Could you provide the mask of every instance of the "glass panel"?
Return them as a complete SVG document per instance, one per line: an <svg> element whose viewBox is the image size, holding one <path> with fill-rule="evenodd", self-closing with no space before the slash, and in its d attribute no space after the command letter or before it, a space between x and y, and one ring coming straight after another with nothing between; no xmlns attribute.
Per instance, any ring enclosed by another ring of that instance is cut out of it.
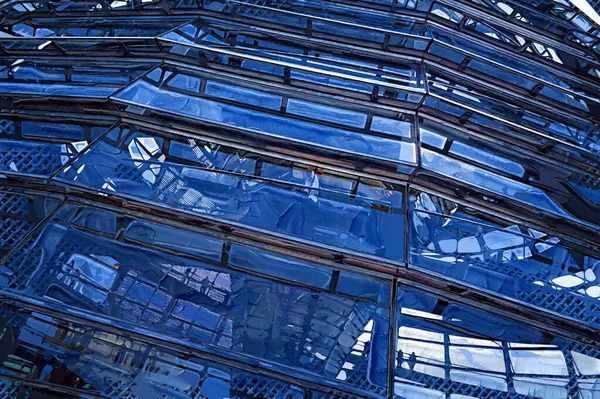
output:
<svg viewBox="0 0 600 399"><path fill-rule="evenodd" d="M565 217L572 217L550 199L547 195L540 190L522 183L516 182L505 177L489 172L482 168L468 164L434 152L423 148L422 153L422 162L423 168L434 171L448 177L463 181L471 185L488 190L496 194L510 197L530 205L539 207L545 210L559 215Z"/></svg>
<svg viewBox="0 0 600 399"><path fill-rule="evenodd" d="M424 84L421 67L415 63L392 64L387 61L382 68L379 62L358 60L347 48L341 48L333 52L329 50L317 50L298 40L291 46L287 35L271 33L267 39L251 26L212 21L199 21L180 27L161 36L162 43L171 53L185 55L190 58L195 58L199 54L211 60L228 66L228 70L248 75L248 70L265 74L282 76L284 69L289 70L292 81L283 82L295 86L294 81L298 80L324 86L372 94L379 91L384 92L387 88L398 92L397 96L385 95L385 97L413 103L421 102L424 92ZM336 29L329 21L312 24L315 30L319 27ZM340 34L347 34L357 28L340 25ZM375 35L380 40L383 33L377 31Z"/></svg>
<svg viewBox="0 0 600 399"><path fill-rule="evenodd" d="M544 136L554 137L582 147L583 149L597 153L600 151L598 126L574 117L570 118L563 115L555 116L546 116L528 109L532 106L524 104L513 105L509 100L489 91L484 94L480 91L465 86L460 83L432 72L431 77L428 81L430 92L438 98L442 98L464 109L463 113L468 111L470 115L474 113L483 115L483 117L468 116L470 120L476 123L491 124L485 121L488 117L498 124L517 126L527 128L539 135L539 140L544 140ZM441 108L444 106L436 105L434 99L427 100L427 104L435 108Z"/></svg>
<svg viewBox="0 0 600 399"><path fill-rule="evenodd" d="M1 303L0 310L2 317L0 324L2 350L0 354L0 375L7 375L35 381L39 384L51 384L64 388L78 389L84 394L112 397L151 398L166 397L176 399L190 398L197 394L206 399L236 398L265 395L275 399L304 399L304 390L294 385L234 368L224 366L161 346L154 346L123 333L117 334L106 331L101 328L66 320L47 314L22 309L10 303ZM0 393L7 397L67 398L65 394L43 392L42 396L17 396L18 384L0 380ZM14 397L6 392L15 392Z"/></svg>
<svg viewBox="0 0 600 399"><path fill-rule="evenodd" d="M516 200L533 207L583 223L590 223L600 225L599 213L600 209L600 183L595 176L558 162L552 162L545 158L521 151L516 151L511 142L503 142L497 139L486 139L475 137L467 132L431 121L427 120L421 122L422 150L422 167L445 176L456 179L477 188L485 189L498 195Z"/></svg>
<svg viewBox="0 0 600 399"><path fill-rule="evenodd" d="M49 177L72 158L80 153L91 141L104 132L106 128L98 125L111 124L110 120L94 122L90 121L69 122L49 121L30 121L18 118L0 119L0 172L8 174L19 174ZM67 115L56 115L56 119L67 119ZM47 113L46 118L53 115Z"/></svg>
<svg viewBox="0 0 600 399"><path fill-rule="evenodd" d="M116 101L128 104L199 120L237 128L303 143L392 161L412 164L416 162L415 145L411 143L373 136L366 133L318 124L319 118L313 117L314 122L292 118L290 113L279 112L271 113L248 108L249 103L224 103L199 97L200 94L187 93L185 94L169 90L168 86L163 86L150 79L140 79L113 97ZM160 68L148 76L161 75L161 80L172 79L173 75L164 73ZM324 114L331 113L332 107L315 105ZM248 98L253 102L252 98L240 92L239 97L228 99L242 101ZM185 72L174 72L179 75ZM339 108L339 112L346 112Z"/></svg>
<svg viewBox="0 0 600 399"><path fill-rule="evenodd" d="M224 156L213 158L212 165L204 161L206 153L218 153L202 142L170 140L157 135L131 131L122 126L113 130L101 141L60 175L61 179L96 190L132 196L139 199L204 215L214 216L274 232L396 260L402 260L404 222L402 192L389 189L382 183L358 183L356 194L327 187L327 182L321 187L322 168L293 171L295 185L278 184L257 177L262 175L260 169L245 169L245 162L226 162L246 176L224 172L229 169L215 162L223 162ZM163 148L172 148L173 143L187 147L190 156L184 162L163 152ZM290 182L286 169L266 175L271 179ZM227 160L237 157L233 154Z"/></svg>
<svg viewBox="0 0 600 399"><path fill-rule="evenodd" d="M221 261L214 262L219 237L206 237L183 230L135 220L123 215L114 215L124 230L123 234L108 235L80 225L93 226L96 219L108 217L80 207L72 218L62 214L47 223L31 243L21 251L26 256L12 256L5 266L16 274L9 278L9 288L42 300L51 306L62 304L102 317L128 323L129 327L143 328L168 339L184 339L190 344L251 356L247 360L265 365L276 363L296 373L308 373L319 379L336 379L352 386L380 393L386 391L390 287L388 283L345 271L338 271L257 249L236 244L221 245ZM171 243L159 238L168 232L184 242L208 243L207 249L181 246L174 255ZM146 237L157 237L151 242L139 240L133 245L129 238L140 235L140 225ZM301 267L298 273L292 274L293 267Z"/></svg>
<svg viewBox="0 0 600 399"><path fill-rule="evenodd" d="M502 24L484 18L480 15L465 15L446 5L435 3L432 8L431 13L455 24L454 28L478 35L488 41L495 41L499 44L504 44L513 50L529 56L533 59L544 60L569 68L575 73L587 77L598 77L600 72L597 61L593 56L586 57L569 46L559 45L534 33L519 29L519 34L510 24ZM590 36L579 34L562 34L558 35L566 37L580 44L590 39ZM519 10L516 13L517 19L525 20L523 11ZM556 6L556 2L550 3ZM557 5L560 9L563 5ZM598 40L592 39L592 43ZM548 9L553 6L549 4ZM531 7L527 13L531 12ZM586 48L589 43L585 43ZM571 16L566 19L570 20Z"/></svg>
<svg viewBox="0 0 600 399"><path fill-rule="evenodd" d="M10 27L10 33L16 36L27 37L41 37L45 38L56 37L154 37L178 26L183 22L180 17L152 17L136 18L132 25L132 17L111 18L106 20L99 18L86 18L81 14L77 19L52 18L39 18L35 21L25 20ZM61 45L68 45L75 42L60 41ZM60 6L64 7L66 2L62 2ZM93 9L90 5L88 12ZM27 43L38 42L32 40Z"/></svg>
<svg viewBox="0 0 600 399"><path fill-rule="evenodd" d="M469 284L551 310L593 326L600 326L600 307L597 299L600 295L597 276L600 271L600 260L576 249L572 243L520 225L508 224L502 225L468 207L422 192L412 192L411 201L410 244L411 248L410 263L465 282Z"/></svg>
<svg viewBox="0 0 600 399"><path fill-rule="evenodd" d="M245 20L252 19L304 29L310 24L313 30L313 36L326 36L337 41L356 43L357 39L367 45L376 46L384 45L385 36L390 35L389 43L393 46L412 48L422 50L426 48L429 35L428 31L422 20L404 18L400 18L392 13L384 13L366 9L361 7L345 5L340 3L324 3L320 1L290 1L271 8L262 7L257 8L248 3L236 9L237 15L243 15ZM221 12L231 13L233 7L222 5ZM398 6L407 2L401 1L394 5ZM285 13L276 8L282 8Z"/></svg>
<svg viewBox="0 0 600 399"><path fill-rule="evenodd" d="M510 0L476 0L476 3L487 7L491 10L495 11L505 18L509 17L518 21L523 24L531 25L571 41L572 44L579 45L583 47L588 46L590 43L597 42L599 35L598 29L594 29L593 24L590 19L571 3L564 1L559 1L545 2L543 8L539 8L534 4L530 4L524 1ZM572 32L574 28L579 32Z"/></svg>
<svg viewBox="0 0 600 399"><path fill-rule="evenodd" d="M582 393L581 397L592 398L598 392L589 378L597 378L596 363L600 361L600 350L539 331L463 305L451 302L439 297L401 285L398 289L397 312L397 331L394 391L396 398L497 398L524 399L528 398L545 399L562 398Z"/></svg>
<svg viewBox="0 0 600 399"><path fill-rule="evenodd" d="M0 63L0 93L15 95L38 95L68 97L84 97L92 99L102 99L107 98L128 83L144 73L155 64L143 61L135 62L117 62L106 65L81 61L64 61L49 59L45 60L3 59Z"/></svg>

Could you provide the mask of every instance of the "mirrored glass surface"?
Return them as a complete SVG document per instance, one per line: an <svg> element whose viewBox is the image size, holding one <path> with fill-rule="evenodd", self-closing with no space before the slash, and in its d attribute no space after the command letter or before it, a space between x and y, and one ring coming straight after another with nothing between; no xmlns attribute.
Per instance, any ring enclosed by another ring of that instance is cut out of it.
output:
<svg viewBox="0 0 600 399"><path fill-rule="evenodd" d="M340 2L305 1L289 1L277 3L256 4L252 2L242 1L231 3L220 1L209 2L208 7L226 14L234 13L257 23L264 22L280 24L298 30L309 32L311 36L332 39L347 43L359 43L364 46L375 48L385 48L393 51L400 48L409 48L421 50L426 48L430 35L423 21L418 19L404 16L400 18L392 13L373 10L355 5L347 5ZM395 5L404 5L409 2L402 0Z"/></svg>
<svg viewBox="0 0 600 399"><path fill-rule="evenodd" d="M5 58L0 61L0 93L13 96L35 95L40 96L73 98L82 97L94 100L105 99L144 73L156 64L152 62L139 61L135 62L119 62L108 64L104 62L67 61L58 59L44 59L38 60Z"/></svg>
<svg viewBox="0 0 600 399"><path fill-rule="evenodd" d="M464 131L426 119L420 123L421 143L421 164L423 168L470 185L565 218L600 226L600 181L596 176L558 162L554 162L524 151L517 151L509 144L475 137Z"/></svg>
<svg viewBox="0 0 600 399"><path fill-rule="evenodd" d="M513 224L500 224L468 207L422 192L412 192L410 200L411 204L410 243L411 249L410 264L436 272L484 289L562 314L587 324L600 326L600 307L597 299L600 295L600 287L595 273L600 273L600 260L596 257L577 249L573 244L543 232Z"/></svg>
<svg viewBox="0 0 600 399"><path fill-rule="evenodd" d="M489 126L508 126L521 127L539 135L541 140L549 136L581 147L586 150L597 154L600 150L600 139L599 126L574 116L542 114L541 110L534 110L533 106L515 102L490 91L478 90L468 87L457 79L433 72L428 81L429 91L435 96L427 99L426 103L435 108L451 113L454 107L456 111L461 108L470 114L467 120ZM445 109L444 103L450 103L449 107Z"/></svg>
<svg viewBox="0 0 600 399"><path fill-rule="evenodd" d="M516 57L508 51L501 51L468 38L459 36L449 30L432 27L432 35L435 43L428 49L429 53L459 65L463 71L471 71L474 75L485 74L494 79L499 79L520 89L552 101L556 101L580 111L596 116L600 110L600 86L579 80L574 75L554 71L550 68L541 68L535 62Z"/></svg>
<svg viewBox="0 0 600 399"><path fill-rule="evenodd" d="M594 332L600 329L600 27L567 0L110 0L57 1L0 0L0 391L0 398L29 399L104 397L126 399L600 399L600 346Z"/></svg>
<svg viewBox="0 0 600 399"><path fill-rule="evenodd" d="M534 32L525 32L517 29L509 24L505 24L471 13L464 9L460 10L452 6L437 2L431 7L430 14L448 22L453 28L479 37L488 42L492 42L510 50L522 52L527 56L540 61L546 61L560 67L566 67L574 73L586 78L600 78L600 66L598 62L598 47L593 46L595 54L588 55L550 39L541 37ZM579 32L578 36L572 35L579 44L586 40L585 33ZM549 3L548 8L553 7ZM593 43L597 39L591 39Z"/></svg>
<svg viewBox="0 0 600 399"><path fill-rule="evenodd" d="M412 137L411 123L399 121L393 128L397 130L394 135L375 135L365 125L352 129L339 123L324 124L320 115L330 114L330 118L336 118L336 113L342 115L346 110L316 102L311 106L319 108L319 114L311 112L309 117L300 118L281 108L273 110L281 96L264 91L225 84L198 76L191 72L179 71L168 68L157 68L143 78L139 79L112 97L118 103L186 117L205 122L262 134L304 144L396 162L414 164L416 160L416 147L412 140L402 140L402 136ZM219 97L227 99L223 101Z"/></svg>
<svg viewBox="0 0 600 399"><path fill-rule="evenodd" d="M145 341L105 330L100 326L93 327L85 324L66 320L51 314L21 309L13 303L2 303L0 307L0 340L2 347L0 354L0 376L26 379L43 386L47 384L73 391L73 397L92 397L167 398L180 399L198 397L210 399L257 397L264 396L275 399L301 399L305 397L304 389L285 382L238 369L219 365L207 359L203 359L162 346L149 344ZM20 385L0 378L0 392L7 395L18 394ZM42 398L70 398L65 392L54 393L46 391L42 396L17 396L29 399Z"/></svg>
<svg viewBox="0 0 600 399"><path fill-rule="evenodd" d="M178 26L190 19L189 17L147 17L137 18L132 22L132 18L118 17L99 19L86 17L64 19L54 18L50 14L43 17L39 16L35 18L27 19L9 26L9 32L15 36L30 38L79 37L154 37ZM37 40L28 40L29 43L37 43ZM63 45L70 42L62 41Z"/></svg>
<svg viewBox="0 0 600 399"><path fill-rule="evenodd" d="M332 45L323 45L316 50L301 40L291 42L288 34L270 30L268 37L251 26L235 23L227 23L200 19L194 22L177 28L161 36L162 45L174 56L185 56L193 61L200 54L212 61L227 65L231 71L248 74L251 72L282 77L289 68L289 85L300 86L300 82L314 84L314 88L323 86L339 90L343 89L381 97L381 101L388 99L416 103L421 101L425 92L423 74L419 64L408 62L382 63L365 57L362 61L348 48L334 45L335 51L325 50Z"/></svg>
<svg viewBox="0 0 600 399"><path fill-rule="evenodd" d="M226 353L243 355L251 362L283 366L287 373L308 373L316 378L344 382L354 387L379 392L385 391L387 368L390 286L385 282L346 271L337 271L304 261L229 242L219 238L153 223L97 209L70 205L44 226L31 241L4 264L15 273L4 283L3 287L52 304L63 305L155 333L165 339L182 339L195 346Z"/></svg>
<svg viewBox="0 0 600 399"><path fill-rule="evenodd" d="M192 140L170 140L157 135L130 130L126 127L118 127L61 173L59 179L111 194L121 194L157 204L204 215L215 217L272 232L396 260L402 259L404 221L402 192L375 181L364 183L348 183L323 176L324 168L308 167L302 170L265 163L257 166L252 159L246 159L240 154L218 153L218 147Z"/></svg>
<svg viewBox="0 0 600 399"><path fill-rule="evenodd" d="M531 398L542 399L576 397L593 398L600 392L596 382L600 371L600 351L595 348L546 334L537 330L467 306L451 302L427 293L403 286L398 286L395 374L394 394L396 398L410 399L415 398L439 399L454 398L499 398L522 399Z"/></svg>

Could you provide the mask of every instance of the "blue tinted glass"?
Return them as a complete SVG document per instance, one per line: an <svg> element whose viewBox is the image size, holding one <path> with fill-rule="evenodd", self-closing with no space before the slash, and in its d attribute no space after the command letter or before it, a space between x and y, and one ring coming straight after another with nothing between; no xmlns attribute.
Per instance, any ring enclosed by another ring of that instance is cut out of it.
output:
<svg viewBox="0 0 600 399"><path fill-rule="evenodd" d="M171 31L160 37L171 53L191 55L200 52L212 60L228 66L230 70L235 70L239 67L269 74L282 75L284 67L291 68L290 78L342 89L370 93L377 89L373 83L413 92L423 93L424 85L420 66L414 63L407 63L403 65L385 65L382 72L377 63L361 61L352 56L324 51L313 51L300 42L296 42L296 47L292 47L285 36L275 35L266 40L251 26L211 21L203 22L199 21ZM423 95L399 93L398 99L413 102L419 102ZM393 35L389 42L396 40L395 45L406 46L410 40L404 39L399 40ZM343 30L347 29L346 24L333 23ZM232 61L233 54L241 60ZM194 30L190 35L185 30ZM381 13L377 22L381 24ZM381 32L375 32L375 36L380 36Z"/></svg>
<svg viewBox="0 0 600 399"><path fill-rule="evenodd" d="M189 254L216 261L220 261L223 249L223 241L216 238L212 238L201 235L175 229L153 223L139 221L130 224L124 233L125 239L135 242L141 242L146 244Z"/></svg>
<svg viewBox="0 0 600 399"><path fill-rule="evenodd" d="M221 169L244 174L253 174L256 166L256 160L244 157L240 154L233 154L225 152L221 152L217 146L212 146L207 143L198 143L193 140L187 142L177 141L171 141L168 153L171 157L178 158L189 161L204 167L214 167Z"/></svg>
<svg viewBox="0 0 600 399"><path fill-rule="evenodd" d="M600 274L600 26L569 0L351 0L239 0L5 1L0 4L0 398L38 399L103 397L119 399L600 399Z"/></svg>
<svg viewBox="0 0 600 399"><path fill-rule="evenodd" d="M90 188L125 195L202 215L212 216L273 232L395 260L402 260L404 216L402 210L402 193L381 187L362 184L357 196L345 192L331 191L321 187L319 175L315 172L297 171L296 186L286 186L250 177L246 177L203 168L203 162L193 165L169 158L162 151L164 139L158 136L116 128L102 141L61 174L61 179ZM279 180L276 173L265 176ZM290 181L284 170L283 181Z"/></svg>
<svg viewBox="0 0 600 399"><path fill-rule="evenodd" d="M314 118L329 122L345 125L358 128L362 128L365 126L367 115L351 111L343 110L325 106L320 104L312 103L294 99L288 100L287 108L287 112L296 115Z"/></svg>
<svg viewBox="0 0 600 399"><path fill-rule="evenodd" d="M372 136L368 134L322 125L312 122L289 118L276 114L246 108L240 105L232 105L170 91L145 80L138 80L116 95L113 99L129 104L145 107L150 109L193 118L198 120L225 125L309 144L313 144L327 148L365 155L397 162L412 163L416 162L415 146L411 143ZM243 96L245 100L253 97Z"/></svg>
<svg viewBox="0 0 600 399"><path fill-rule="evenodd" d="M600 306L596 303L600 292L596 275L600 262L597 258L579 251L569 242L539 231L515 224L500 225L475 214L467 208L450 201L424 193L414 193L411 197L411 247L410 262L416 266L422 267L484 289L554 311L596 326L600 326Z"/></svg>
<svg viewBox="0 0 600 399"><path fill-rule="evenodd" d="M426 119L421 124L421 141L428 149L423 149L422 166L427 169L434 170L446 176L455 178L465 183L492 191L499 195L515 199L536 208L586 223L600 224L600 219L595 216L595 197L600 193L596 178L591 175L560 162L548 162L544 157L520 152L507 143L502 143L490 138L475 138L466 131L448 127ZM579 191L579 195L571 195L575 190Z"/></svg>
<svg viewBox="0 0 600 399"><path fill-rule="evenodd" d="M59 218L48 222L25 249L26 257L13 256L6 265L16 274L10 278L10 286L33 297L111 318L124 326L142 328L172 339L185 339L189 345L224 349L241 355L257 357L263 363L278 364L320 379L342 380L352 385L383 393L386 384L390 286L385 282L347 272L333 279L331 269L254 249L235 246L226 249L229 261L225 264L212 262L219 247L214 239L183 230L140 221L123 224L126 234L113 237L78 227L93 224L95 219L106 217L82 208L77 226ZM173 254L173 240L183 243ZM291 273L293 267L301 269L299 273ZM142 245L131 246L131 239ZM276 276L277 281L264 276ZM92 218L88 223L81 218Z"/></svg>
<svg viewBox="0 0 600 399"><path fill-rule="evenodd" d="M66 139L83 140L84 131L82 126L53 123L42 123L38 122L24 121L22 124L22 131L23 135L28 136L55 138Z"/></svg>
<svg viewBox="0 0 600 399"><path fill-rule="evenodd" d="M0 326L3 332L4 351L0 355L0 374L31 380L37 380L39 384L50 383L65 389L73 388L81 390L85 395L150 398L165 396L178 399L188 398L198 392L205 398L213 399L249 395L264 391L271 397L281 399L303 399L305 394L302 388L285 382L238 369L219 365L207 359L190 356L189 352L183 352L151 344L123 333L117 334L95 327L59 318L50 314L21 309L12 303L1 303L0 310L3 316ZM31 389L21 389L18 383L0 379L0 391L8 397L55 397L47 391L39 396L29 396ZM56 397L70 398L80 397L57 393ZM64 340L78 342L78 346L72 346ZM69 349L65 354L65 344ZM45 356L35 356L36 352Z"/></svg>
<svg viewBox="0 0 600 399"><path fill-rule="evenodd" d="M85 97L93 99L103 99L107 98L135 78L144 73L155 64L144 61L111 65L99 65L90 66L77 60L71 63L58 60L43 60L34 62L21 59L6 59L0 63L0 92L16 95L40 95L52 97Z"/></svg>
<svg viewBox="0 0 600 399"><path fill-rule="evenodd" d="M464 106L466 110L480 112L484 115L489 115L501 124L516 125L529 129L540 136L549 135L579 145L588 150L595 152L600 150L598 143L598 126L584 122L580 118L561 116L560 119L555 119L527 109L513 105L502 99L493 97L490 93L483 94L465 87L446 83L446 78L435 76L429 82L430 91L438 96L444 97Z"/></svg>
<svg viewBox="0 0 600 399"><path fill-rule="evenodd" d="M499 195L508 196L533 206L539 207L550 212L566 217L572 217L541 190L509 179L499 175L489 172L482 168L468 164L425 149L422 152L422 164L425 169L431 170L441 174L447 177L455 178L462 181L493 192Z"/></svg>
<svg viewBox="0 0 600 399"><path fill-rule="evenodd" d="M411 125L410 123L377 116L374 116L371 123L371 130L377 132L390 134L396 136L407 137L411 137Z"/></svg>
<svg viewBox="0 0 600 399"><path fill-rule="evenodd" d="M206 85L205 94L209 96L241 102L269 109L278 110L281 106L281 97L258 91L224 84L212 81L208 81Z"/></svg>
<svg viewBox="0 0 600 399"><path fill-rule="evenodd" d="M461 304L451 302L433 295L404 286L398 286L396 338L395 381L394 392L396 398L495 397L516 399L531 398L567 397L573 393L573 381L578 381L578 390L584 397L595 394L596 390L588 381L596 374L600 365L600 352L596 348L548 335L543 332Z"/></svg>
<svg viewBox="0 0 600 399"><path fill-rule="evenodd" d="M230 251L229 260L232 266L242 269L275 276L287 280L322 289L328 289L331 283L332 271L309 263L293 259L286 259L276 255L237 245L233 245Z"/></svg>

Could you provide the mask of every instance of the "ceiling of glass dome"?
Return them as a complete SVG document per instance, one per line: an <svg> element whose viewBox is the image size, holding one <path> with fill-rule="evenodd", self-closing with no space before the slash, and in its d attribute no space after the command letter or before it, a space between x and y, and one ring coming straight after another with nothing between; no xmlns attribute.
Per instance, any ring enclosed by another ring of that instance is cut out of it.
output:
<svg viewBox="0 0 600 399"><path fill-rule="evenodd" d="M594 399L600 393L600 25L567 0L213 0L161 0L87 1L0 1L0 396L26 398L80 397L137 398L390 399L561 398Z"/></svg>

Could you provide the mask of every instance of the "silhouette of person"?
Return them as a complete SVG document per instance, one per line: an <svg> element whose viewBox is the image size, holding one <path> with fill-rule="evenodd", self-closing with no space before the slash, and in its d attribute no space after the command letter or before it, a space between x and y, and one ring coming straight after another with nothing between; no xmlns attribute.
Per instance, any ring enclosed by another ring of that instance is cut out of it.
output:
<svg viewBox="0 0 600 399"><path fill-rule="evenodd" d="M409 368L412 372L417 362L417 357L415 353L413 352L412 352L408 360Z"/></svg>

